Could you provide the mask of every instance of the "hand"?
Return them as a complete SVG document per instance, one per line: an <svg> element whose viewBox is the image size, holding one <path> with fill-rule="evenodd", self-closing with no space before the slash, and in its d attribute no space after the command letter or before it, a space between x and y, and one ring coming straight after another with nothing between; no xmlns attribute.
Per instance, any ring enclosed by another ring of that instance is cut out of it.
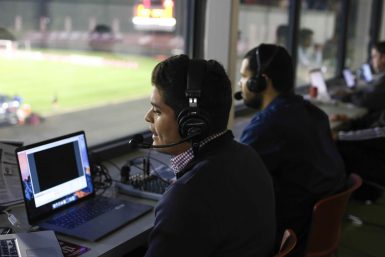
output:
<svg viewBox="0 0 385 257"><path fill-rule="evenodd" d="M336 91L333 95L337 97L345 97L352 94L352 92L353 91L344 89L340 89Z"/></svg>
<svg viewBox="0 0 385 257"><path fill-rule="evenodd" d="M350 118L345 114L332 114L329 118L330 121L340 121L344 122L350 120Z"/></svg>

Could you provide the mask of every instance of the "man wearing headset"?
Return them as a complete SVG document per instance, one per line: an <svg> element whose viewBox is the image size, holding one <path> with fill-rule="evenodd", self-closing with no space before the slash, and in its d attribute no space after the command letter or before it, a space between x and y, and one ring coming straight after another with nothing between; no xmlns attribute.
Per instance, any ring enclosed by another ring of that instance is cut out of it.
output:
<svg viewBox="0 0 385 257"><path fill-rule="evenodd" d="M367 108L371 117L366 125L368 126L372 119L377 119L385 109L385 100L384 102L385 94L385 40L377 43L372 47L371 52L371 64L373 69L375 73L373 81L368 84L365 88L354 91L349 91L341 90L336 93L341 100L345 102L350 102L355 105ZM332 119L334 120L346 121L347 117L343 115L337 115Z"/></svg>
<svg viewBox="0 0 385 257"><path fill-rule="evenodd" d="M313 206L319 199L342 190L345 182L343 162L332 139L327 115L321 110L294 93L294 72L291 58L283 47L269 44L262 44L246 53L242 62L240 71L241 75L240 84L242 96L245 104L250 107L257 109L258 111L245 128L241 136L240 141L253 147L260 155L273 178L276 200L277 230L277 244L281 240L284 229L291 228L295 231L299 240L293 256L303 256L310 224Z"/></svg>
<svg viewBox="0 0 385 257"><path fill-rule="evenodd" d="M185 55L171 57L155 66L152 75L152 83L151 108L145 116L153 136L153 148L157 148L162 152L172 155L171 165L175 172L177 179L164 194L155 211L155 223L151 233L146 257L181 257L213 257L272 256L274 247L275 227L274 193L271 179L260 158L251 147L236 142L227 127L228 118L231 105L231 83L222 66L217 61L191 60Z"/></svg>

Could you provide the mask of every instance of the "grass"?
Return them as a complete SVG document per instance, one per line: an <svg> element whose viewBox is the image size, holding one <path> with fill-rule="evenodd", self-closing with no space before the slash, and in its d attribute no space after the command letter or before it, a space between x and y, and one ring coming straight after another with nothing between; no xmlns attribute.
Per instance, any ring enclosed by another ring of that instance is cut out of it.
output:
<svg viewBox="0 0 385 257"><path fill-rule="evenodd" d="M97 105L101 105L150 95L150 79L151 71L158 61L153 58L128 55L120 56L110 54L78 52L54 51L41 51L43 58L38 55L34 58L26 56L18 58L6 58L0 55L0 94L6 94L12 96L16 94L22 97L25 103L30 104L33 111L43 114L48 114L54 111L85 108ZM53 102L56 97L59 104L54 109ZM75 63L70 60L70 56L79 59Z"/></svg>

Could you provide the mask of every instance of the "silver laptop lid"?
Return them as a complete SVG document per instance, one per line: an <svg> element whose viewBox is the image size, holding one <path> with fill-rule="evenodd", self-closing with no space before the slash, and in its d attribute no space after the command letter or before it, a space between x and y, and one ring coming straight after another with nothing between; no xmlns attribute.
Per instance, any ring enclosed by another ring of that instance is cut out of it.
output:
<svg viewBox="0 0 385 257"><path fill-rule="evenodd" d="M53 231L37 231L39 232L24 233L0 235L0 241L6 243L11 248L14 242L17 251L17 255L14 254L10 256L31 257L61 257L63 256L61 248Z"/></svg>

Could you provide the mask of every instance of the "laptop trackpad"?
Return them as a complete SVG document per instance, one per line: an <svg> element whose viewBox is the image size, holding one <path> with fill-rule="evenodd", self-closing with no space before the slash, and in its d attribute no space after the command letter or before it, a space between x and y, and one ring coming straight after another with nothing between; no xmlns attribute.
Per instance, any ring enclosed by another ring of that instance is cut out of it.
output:
<svg viewBox="0 0 385 257"><path fill-rule="evenodd" d="M50 247L52 248L45 248L27 249L26 251L27 257L49 257L62 256L59 252L58 254L57 249Z"/></svg>

